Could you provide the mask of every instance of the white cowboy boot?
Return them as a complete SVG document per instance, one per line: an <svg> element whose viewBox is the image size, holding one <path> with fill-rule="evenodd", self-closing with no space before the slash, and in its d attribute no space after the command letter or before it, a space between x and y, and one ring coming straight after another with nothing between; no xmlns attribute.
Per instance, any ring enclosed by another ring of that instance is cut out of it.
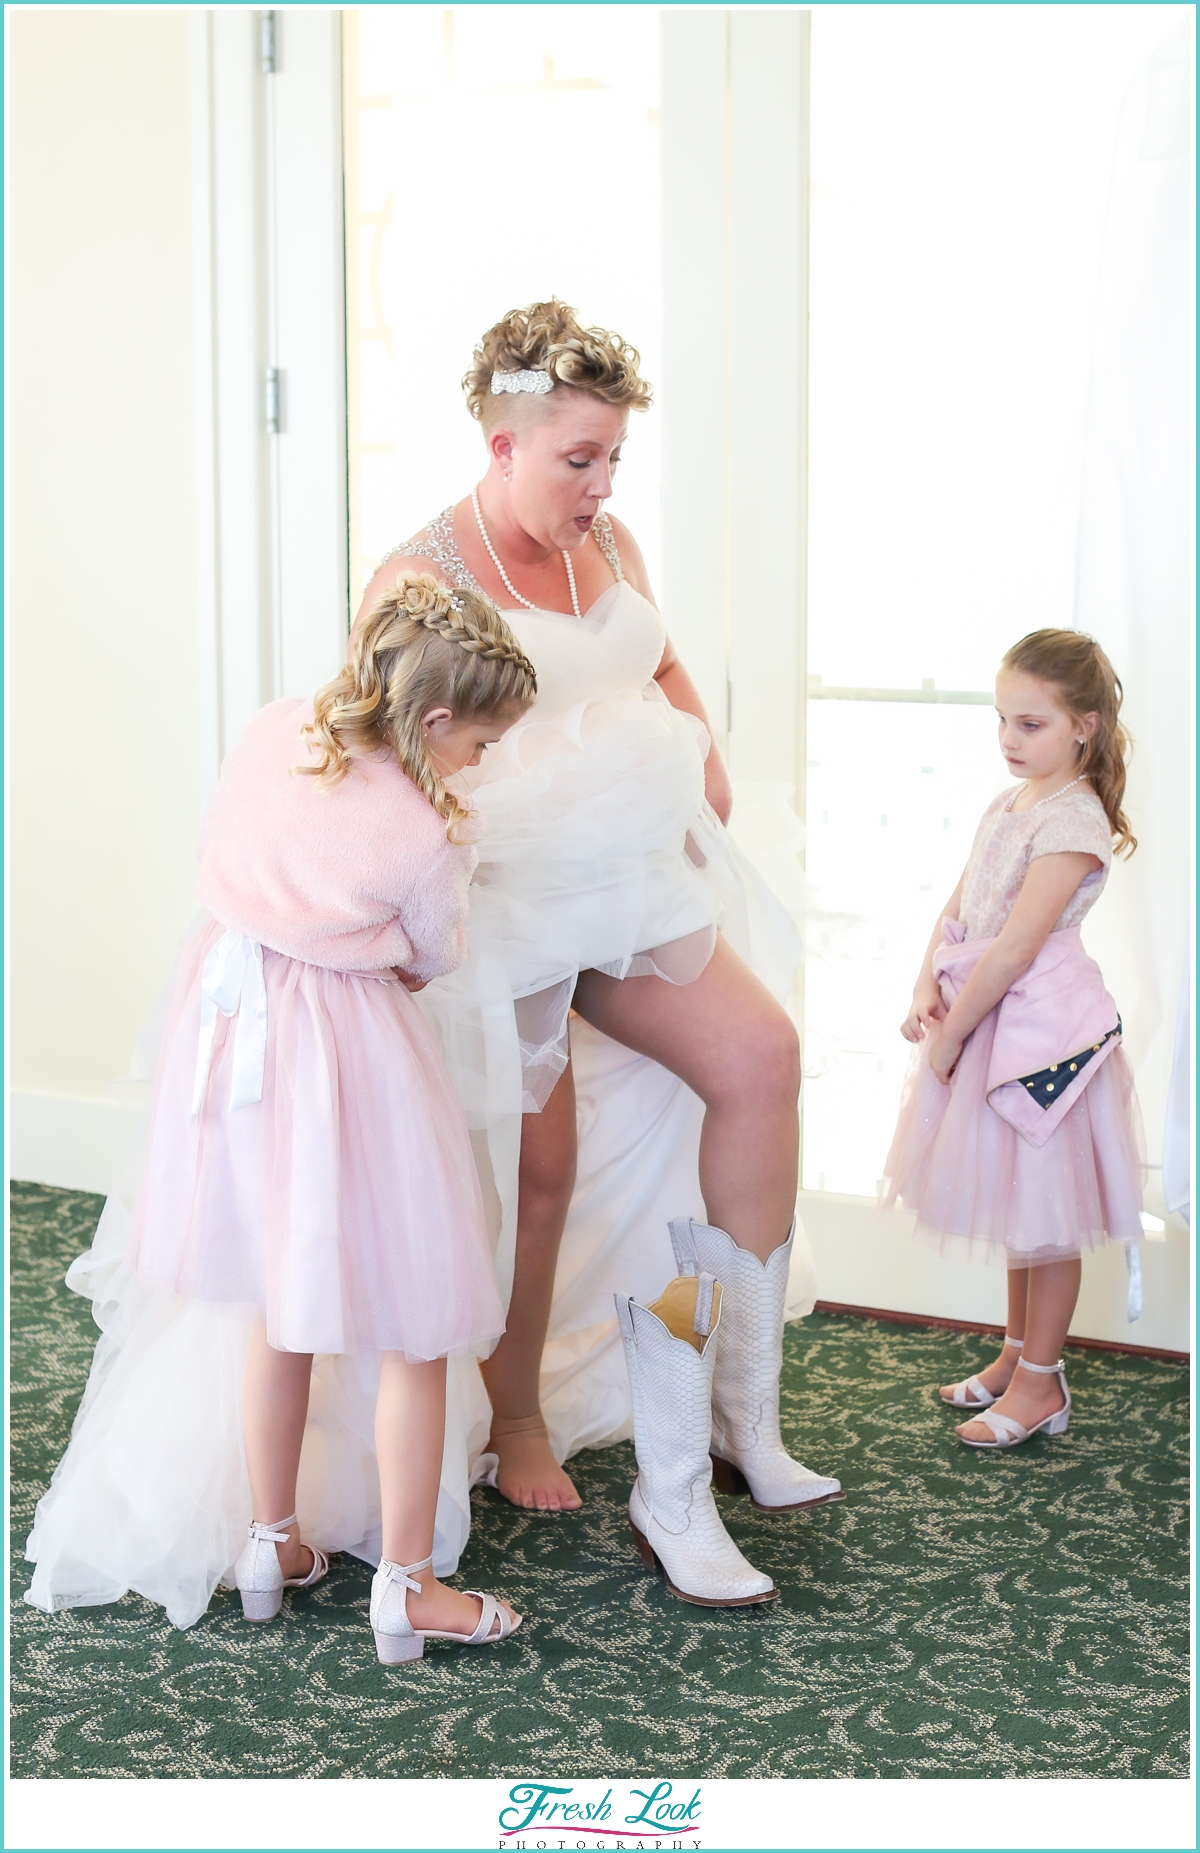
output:
<svg viewBox="0 0 1200 1853"><path fill-rule="evenodd" d="M773 1600L778 1594L770 1579L749 1565L724 1528L712 1495L709 1450L714 1337L720 1317L721 1287L704 1272L697 1278L674 1280L650 1309L624 1296L615 1296L632 1392L634 1440L639 1472L630 1499L630 1517L639 1551L648 1568L661 1570L669 1592L688 1602L711 1607L749 1606Z"/></svg>
<svg viewBox="0 0 1200 1853"><path fill-rule="evenodd" d="M724 1287L722 1326L713 1375L711 1446L716 1490L728 1493L748 1492L756 1509L769 1512L795 1511L844 1499L839 1480L816 1475L784 1450L779 1427L779 1394L785 1295L795 1227L764 1264L719 1229L684 1217L670 1222L672 1244L681 1274L715 1273Z"/></svg>

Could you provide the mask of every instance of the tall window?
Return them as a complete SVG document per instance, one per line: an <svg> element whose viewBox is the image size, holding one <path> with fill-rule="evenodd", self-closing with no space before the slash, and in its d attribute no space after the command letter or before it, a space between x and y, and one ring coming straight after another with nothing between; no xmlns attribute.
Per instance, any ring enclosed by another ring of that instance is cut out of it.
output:
<svg viewBox="0 0 1200 1853"><path fill-rule="evenodd" d="M380 6L343 13L352 599L384 553L465 492L483 471L483 446L459 388L478 337L509 308L556 295L575 306L587 321L615 329L639 348L648 378L658 378L661 316L658 129L659 9L639 6ZM657 425L654 411L636 416L611 507L634 530L657 577L660 526Z"/></svg>
<svg viewBox="0 0 1200 1853"><path fill-rule="evenodd" d="M908 1052L898 1033L925 941L966 860L976 819L1007 777L997 751L990 688L1003 649L1033 628L1072 623L1075 536L1092 326L1108 181L1121 96L1138 67L1179 21L1179 7L1087 6L819 7L812 24L808 869L824 905L808 965L804 1186L872 1196L876 1192Z"/></svg>

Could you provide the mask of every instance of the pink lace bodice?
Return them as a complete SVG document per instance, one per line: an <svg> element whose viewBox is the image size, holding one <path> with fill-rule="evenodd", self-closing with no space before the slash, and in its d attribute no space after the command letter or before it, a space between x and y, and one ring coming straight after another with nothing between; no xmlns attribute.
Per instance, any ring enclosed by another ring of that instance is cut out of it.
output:
<svg viewBox="0 0 1200 1853"><path fill-rule="evenodd" d="M969 939L995 937L1006 924L1032 861L1039 856L1063 852L1086 852L1099 858L1103 867L1086 875L1055 923L1055 931L1080 924L1103 890L1111 864L1112 830L1102 804L1090 788L1081 785L1065 791L1043 804L1019 813L1009 809L1017 792L1003 792L989 805L978 827L966 869L959 912Z"/></svg>

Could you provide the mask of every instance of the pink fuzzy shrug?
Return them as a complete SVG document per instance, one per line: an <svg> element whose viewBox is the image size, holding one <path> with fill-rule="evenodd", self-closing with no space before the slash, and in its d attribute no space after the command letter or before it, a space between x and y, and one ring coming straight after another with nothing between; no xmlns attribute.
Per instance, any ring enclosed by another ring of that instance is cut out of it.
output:
<svg viewBox="0 0 1200 1853"><path fill-rule="evenodd" d="M447 841L444 821L386 752L356 762L348 777L332 788L289 770L310 761L310 745L300 731L312 718L312 703L289 698L269 705L255 716L225 763L200 836L200 897L218 920L284 955L333 970L370 971L400 966L428 980L459 965L465 951L464 923L476 850Z"/></svg>

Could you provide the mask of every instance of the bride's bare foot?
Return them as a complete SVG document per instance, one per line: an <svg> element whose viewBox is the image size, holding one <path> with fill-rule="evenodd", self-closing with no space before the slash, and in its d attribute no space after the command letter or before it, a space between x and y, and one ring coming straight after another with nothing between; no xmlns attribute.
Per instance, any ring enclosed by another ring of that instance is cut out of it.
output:
<svg viewBox="0 0 1200 1853"><path fill-rule="evenodd" d="M1019 1353L1013 1347L1003 1346L997 1359L976 1374L983 1385L994 1398L1001 1396L1007 1389L1012 1379ZM939 1393L943 1400L948 1400L957 1386L953 1384L940 1386ZM967 1391L968 1400L974 1400Z"/></svg>
<svg viewBox="0 0 1200 1853"><path fill-rule="evenodd" d="M428 1571L418 1576L422 1586L420 1594L410 1591L407 1598L407 1613L413 1628L419 1631L440 1630L469 1635L480 1622L481 1604L479 1598L444 1585ZM520 1618L508 1604L501 1602L499 1607L508 1613L515 1626ZM499 1618L493 1625L493 1633L499 1629Z"/></svg>
<svg viewBox="0 0 1200 1853"><path fill-rule="evenodd" d="M582 1502L570 1478L551 1453L544 1419L539 1412L527 1418L494 1418L487 1449L497 1455L496 1486L501 1495L517 1506L534 1509L571 1511L580 1509Z"/></svg>

